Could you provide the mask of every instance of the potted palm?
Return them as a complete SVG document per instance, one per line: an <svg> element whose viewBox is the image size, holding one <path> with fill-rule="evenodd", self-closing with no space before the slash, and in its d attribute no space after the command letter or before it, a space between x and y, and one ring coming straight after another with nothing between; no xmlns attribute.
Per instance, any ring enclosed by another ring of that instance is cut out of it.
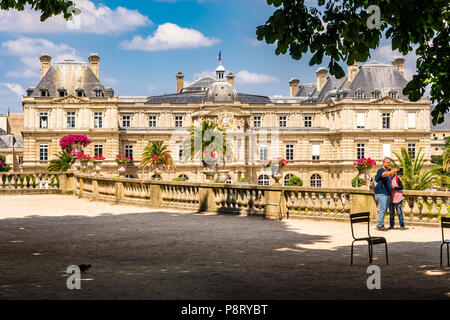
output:
<svg viewBox="0 0 450 320"><path fill-rule="evenodd" d="M141 167L150 167L153 171L153 175L155 180L162 180L161 174L167 169L175 166L170 155L168 147L163 141L153 141L148 143L144 150L142 159L141 163Z"/></svg>

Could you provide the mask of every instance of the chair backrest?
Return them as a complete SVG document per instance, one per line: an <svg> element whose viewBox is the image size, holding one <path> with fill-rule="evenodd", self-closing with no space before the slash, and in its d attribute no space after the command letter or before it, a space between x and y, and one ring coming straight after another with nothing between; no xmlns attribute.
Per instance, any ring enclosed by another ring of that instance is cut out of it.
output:
<svg viewBox="0 0 450 320"><path fill-rule="evenodd" d="M369 226L370 222L370 213L368 212L361 212L363 213L358 213L350 214L350 219L352 234L353 238L356 239L354 233L353 224L360 223L367 223L368 228L367 231L369 238L370 236L370 230Z"/></svg>
<svg viewBox="0 0 450 320"><path fill-rule="evenodd" d="M446 228L450 228L450 217L441 217L441 221L442 237L443 241L445 241L444 229Z"/></svg>

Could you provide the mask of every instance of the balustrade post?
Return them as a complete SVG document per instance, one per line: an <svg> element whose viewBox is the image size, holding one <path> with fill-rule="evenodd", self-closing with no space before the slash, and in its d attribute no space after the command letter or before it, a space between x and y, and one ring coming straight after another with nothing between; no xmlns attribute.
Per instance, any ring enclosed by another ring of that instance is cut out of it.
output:
<svg viewBox="0 0 450 320"><path fill-rule="evenodd" d="M123 183L119 181L116 181L115 184L115 193L116 201L118 202L122 200L124 200Z"/></svg>
<svg viewBox="0 0 450 320"><path fill-rule="evenodd" d="M377 208L375 200L373 194L363 194L351 193L350 196L350 213L370 212L370 215L373 219L377 218Z"/></svg>
<svg viewBox="0 0 450 320"><path fill-rule="evenodd" d="M153 184L151 185L150 186L150 202L153 207L157 207L157 208L161 207L163 203L162 194L161 185L157 184Z"/></svg>
<svg viewBox="0 0 450 320"><path fill-rule="evenodd" d="M285 209L286 207L285 202L282 196L282 191L281 189L279 190L275 190L265 191L264 196L265 194L265 218L268 219L272 220L276 220L280 219L280 214L282 219L283 217L283 213L287 211Z"/></svg>
<svg viewBox="0 0 450 320"><path fill-rule="evenodd" d="M199 187L198 193L199 207L199 211L202 212L216 212L218 208L217 207L215 200L215 195L212 187L205 187L201 186L203 187Z"/></svg>
<svg viewBox="0 0 450 320"><path fill-rule="evenodd" d="M98 200L99 198L99 192L98 181L96 179L92 179L92 190L93 200Z"/></svg>
<svg viewBox="0 0 450 320"><path fill-rule="evenodd" d="M83 192L83 178L79 177L79 198L82 198Z"/></svg>

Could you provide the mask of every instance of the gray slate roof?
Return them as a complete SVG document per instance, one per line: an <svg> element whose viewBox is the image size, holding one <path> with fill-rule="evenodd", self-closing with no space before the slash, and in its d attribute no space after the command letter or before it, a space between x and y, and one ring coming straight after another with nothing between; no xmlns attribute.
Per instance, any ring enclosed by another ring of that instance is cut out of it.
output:
<svg viewBox="0 0 450 320"><path fill-rule="evenodd" d="M205 91L211 84L215 82L215 79L209 76L207 76L196 80L192 83L182 88L181 93L194 92L201 91Z"/></svg>
<svg viewBox="0 0 450 320"><path fill-rule="evenodd" d="M13 140L14 142L14 148L23 148L23 139L22 135L0 135L0 148L12 148L11 141L11 136L15 137L14 138Z"/></svg>
<svg viewBox="0 0 450 320"><path fill-rule="evenodd" d="M105 88L87 64L71 60L65 60L64 62L53 64L39 84L30 95L34 97L41 95L40 90L43 89L47 89L52 97L59 96L58 89L63 88L66 90L68 95L76 95L76 89L83 89L85 93L86 97L95 97L94 89L100 89L107 95Z"/></svg>

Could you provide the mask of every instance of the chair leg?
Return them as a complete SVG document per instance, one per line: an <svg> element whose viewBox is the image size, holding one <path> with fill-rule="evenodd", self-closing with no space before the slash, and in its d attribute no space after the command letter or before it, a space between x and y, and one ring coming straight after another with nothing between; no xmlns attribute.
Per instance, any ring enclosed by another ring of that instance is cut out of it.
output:
<svg viewBox="0 0 450 320"><path fill-rule="evenodd" d="M388 249L387 242L385 243L385 247L386 261L387 265L389 265L388 254Z"/></svg>
<svg viewBox="0 0 450 320"><path fill-rule="evenodd" d="M447 255L448 265L450 268L450 259L449 252L450 254L449 249L449 245L447 242Z"/></svg>
<svg viewBox="0 0 450 320"><path fill-rule="evenodd" d="M373 258L373 248L371 244L369 242L369 263L372 264Z"/></svg>
<svg viewBox="0 0 450 320"><path fill-rule="evenodd" d="M440 268L444 267L443 266L442 261L443 256L442 258L443 253L443 251L442 253L444 243L442 243L440 247Z"/></svg>
<svg viewBox="0 0 450 320"><path fill-rule="evenodd" d="M354 242L353 240L351 247L351 267L353 264L353 250Z"/></svg>

